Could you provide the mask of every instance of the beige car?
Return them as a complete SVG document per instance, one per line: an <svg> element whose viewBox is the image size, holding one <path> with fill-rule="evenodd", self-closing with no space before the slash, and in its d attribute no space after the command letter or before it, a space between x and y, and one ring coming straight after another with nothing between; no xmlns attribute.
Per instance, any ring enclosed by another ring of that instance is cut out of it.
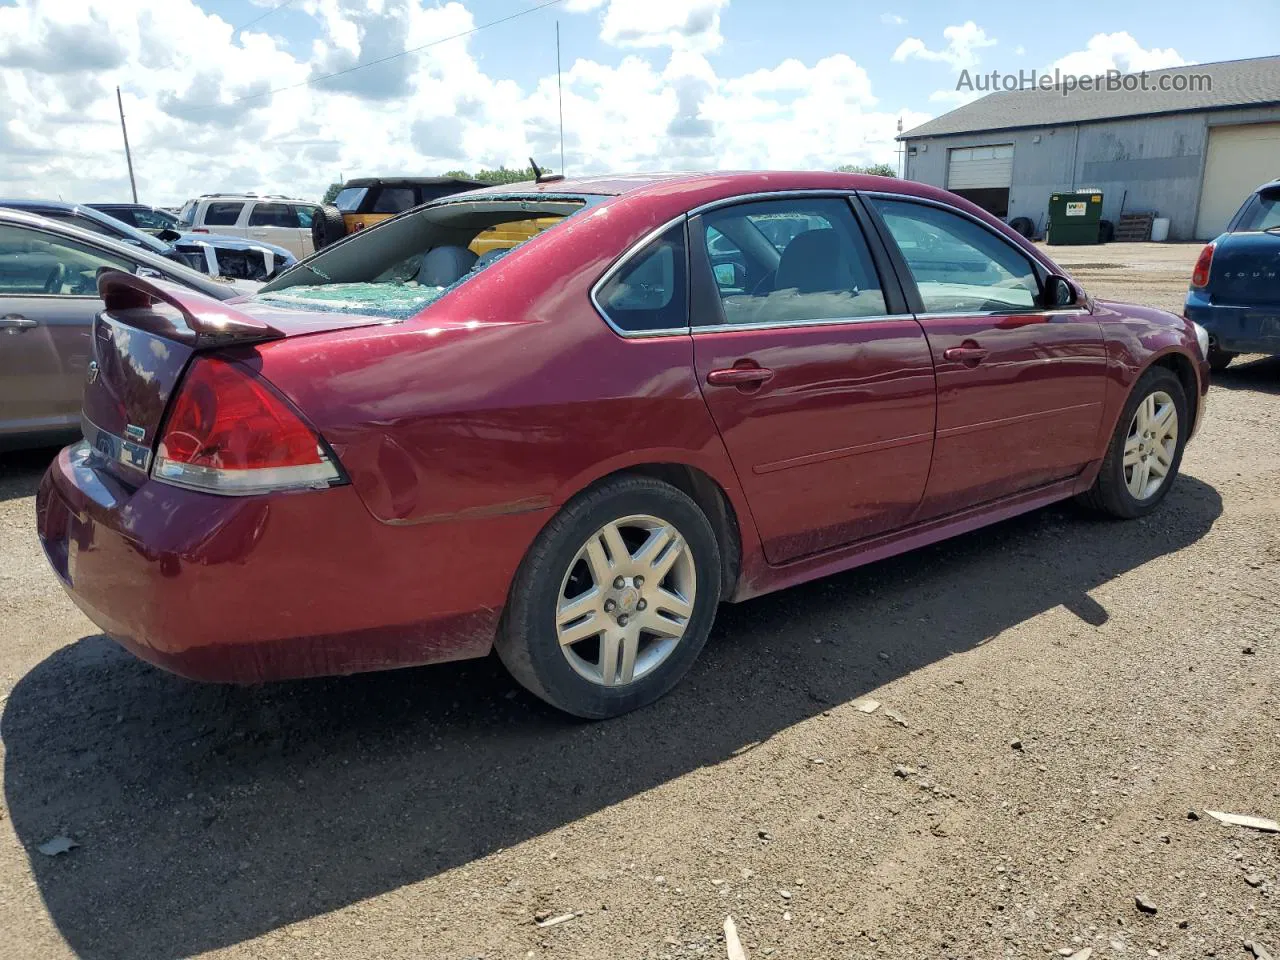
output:
<svg viewBox="0 0 1280 960"><path fill-rule="evenodd" d="M316 203L286 197L246 195L207 195L187 201L180 212L178 229L192 233L207 233L240 237L284 247L301 260L315 251L312 240L312 223L320 208Z"/></svg>

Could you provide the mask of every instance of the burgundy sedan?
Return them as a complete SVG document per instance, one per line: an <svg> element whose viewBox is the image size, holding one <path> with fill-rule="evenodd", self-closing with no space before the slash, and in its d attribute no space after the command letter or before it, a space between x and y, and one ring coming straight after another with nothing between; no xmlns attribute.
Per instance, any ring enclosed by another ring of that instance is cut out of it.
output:
<svg viewBox="0 0 1280 960"><path fill-rule="evenodd" d="M1157 310L1093 299L1035 247L967 201L927 186L891 179L813 172L616 177L498 187L431 202L325 249L245 300L225 304L161 282L105 271L82 410L85 441L61 452L38 491L38 530L50 562L78 606L110 636L142 658L195 680L248 682L379 669L498 654L519 682L554 706L583 717L611 717L660 697L685 675L706 640L718 607L876 560L1070 497L1124 519L1151 512L1169 492L1207 393L1206 334L1189 321Z"/></svg>

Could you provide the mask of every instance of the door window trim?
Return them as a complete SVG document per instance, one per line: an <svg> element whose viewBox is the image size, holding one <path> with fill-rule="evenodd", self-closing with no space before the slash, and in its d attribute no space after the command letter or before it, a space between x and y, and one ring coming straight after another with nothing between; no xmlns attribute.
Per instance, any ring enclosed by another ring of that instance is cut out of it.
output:
<svg viewBox="0 0 1280 960"><path fill-rule="evenodd" d="M913 312L917 319L941 319L959 317L1080 314L1092 314L1087 293L1083 304L1064 308L1049 308L1037 303L1028 308L1012 307L1006 310L992 311L925 311L914 276L875 204L868 202L863 205L886 247L886 252L903 287L910 305L918 305L921 309ZM868 201L879 199L897 202L912 203L935 208L960 217L981 228L994 238L1028 261L1032 268L1039 289L1037 297L1043 296L1044 284L1050 272L1042 262L981 219L968 212L943 201L887 191L863 191L858 195Z"/></svg>
<svg viewBox="0 0 1280 960"><path fill-rule="evenodd" d="M760 192L733 196L702 204L689 212L689 226L687 233L689 244L691 302L706 301L706 309L721 309L719 295L707 293L705 289L712 269L706 255L705 228L701 214L734 206L779 200L844 199L848 205L850 215L865 244L888 311L879 315L734 324L730 323L692 324L691 334L725 332L762 331L904 320L915 318L875 224L869 217L856 191L845 189L805 189Z"/></svg>
<svg viewBox="0 0 1280 960"><path fill-rule="evenodd" d="M692 285L690 273L688 213L681 213L646 234L624 251L590 288L589 298L595 310L614 333L626 339L640 339L678 335L688 335L690 331L689 298ZM679 225L683 225L685 236L685 270L686 274L685 309L685 326L648 330L629 331L618 326L609 316L599 299L599 293L615 275L646 250L649 244L661 237L665 232Z"/></svg>

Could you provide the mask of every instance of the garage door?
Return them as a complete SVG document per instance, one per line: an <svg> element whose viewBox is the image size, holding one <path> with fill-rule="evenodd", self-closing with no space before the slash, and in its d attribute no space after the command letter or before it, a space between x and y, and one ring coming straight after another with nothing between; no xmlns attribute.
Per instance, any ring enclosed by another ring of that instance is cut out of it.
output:
<svg viewBox="0 0 1280 960"><path fill-rule="evenodd" d="M1012 184L1013 144L1003 144L953 149L949 151L947 189L1009 188Z"/></svg>
<svg viewBox="0 0 1280 960"><path fill-rule="evenodd" d="M1210 239L1220 234L1251 191L1261 184L1280 177L1280 123L1210 128L1206 166L1196 230L1197 238Z"/></svg>

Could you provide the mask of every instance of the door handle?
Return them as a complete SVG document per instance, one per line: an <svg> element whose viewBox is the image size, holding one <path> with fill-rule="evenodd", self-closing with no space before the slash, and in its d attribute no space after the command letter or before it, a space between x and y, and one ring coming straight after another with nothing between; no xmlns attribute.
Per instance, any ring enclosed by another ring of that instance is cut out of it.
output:
<svg viewBox="0 0 1280 960"><path fill-rule="evenodd" d="M20 333L37 325L37 321L30 319L18 314L11 314L0 317L0 328L12 335Z"/></svg>
<svg viewBox="0 0 1280 960"><path fill-rule="evenodd" d="M707 374L707 383L715 386L758 387L772 379L775 374L772 370L754 365L741 364L732 367L713 370Z"/></svg>
<svg viewBox="0 0 1280 960"><path fill-rule="evenodd" d="M943 352L944 360L955 361L970 365L976 365L988 356L988 351L974 343L968 342L960 346L948 348Z"/></svg>

